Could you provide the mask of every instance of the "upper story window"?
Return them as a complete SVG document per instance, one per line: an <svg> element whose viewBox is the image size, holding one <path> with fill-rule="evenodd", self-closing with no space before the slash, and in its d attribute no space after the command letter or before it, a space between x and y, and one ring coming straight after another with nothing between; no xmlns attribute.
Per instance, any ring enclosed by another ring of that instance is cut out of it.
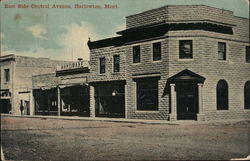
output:
<svg viewBox="0 0 250 161"><path fill-rule="evenodd" d="M105 69L106 63L105 57L101 57L103 58L99 58L99 70L100 74L101 74L105 73Z"/></svg>
<svg viewBox="0 0 250 161"><path fill-rule="evenodd" d="M158 43L153 43L153 61L161 60L161 42L156 42Z"/></svg>
<svg viewBox="0 0 250 161"><path fill-rule="evenodd" d="M220 80L217 84L217 90L216 88L217 92L216 91L217 98L217 110L227 110L228 108L228 85L226 81L224 80Z"/></svg>
<svg viewBox="0 0 250 161"><path fill-rule="evenodd" d="M246 62L249 63L250 63L250 46L246 46Z"/></svg>
<svg viewBox="0 0 250 161"><path fill-rule="evenodd" d="M179 58L182 59L192 59L193 57L192 44L192 40L180 40L179 43Z"/></svg>
<svg viewBox="0 0 250 161"><path fill-rule="evenodd" d="M133 46L133 63L140 63L140 46Z"/></svg>
<svg viewBox="0 0 250 161"><path fill-rule="evenodd" d="M158 79L154 78L146 78L148 79L138 80L137 83L137 110L158 110Z"/></svg>
<svg viewBox="0 0 250 161"><path fill-rule="evenodd" d="M218 42L218 60L226 60L226 43Z"/></svg>
<svg viewBox="0 0 250 161"><path fill-rule="evenodd" d="M5 81L8 82L10 81L10 70L8 69L4 69L4 71Z"/></svg>
<svg viewBox="0 0 250 161"><path fill-rule="evenodd" d="M120 72L120 55L114 55L113 58L113 72Z"/></svg>

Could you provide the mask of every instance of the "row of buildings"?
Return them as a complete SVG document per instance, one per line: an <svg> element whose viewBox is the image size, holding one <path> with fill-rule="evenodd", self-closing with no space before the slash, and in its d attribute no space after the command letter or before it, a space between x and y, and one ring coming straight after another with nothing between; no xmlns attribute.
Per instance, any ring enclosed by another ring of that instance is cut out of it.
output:
<svg viewBox="0 0 250 161"><path fill-rule="evenodd" d="M40 58L33 58L10 55L0 57L1 75L1 112L7 113L20 114L20 104L24 106L24 114L31 115L72 115L92 117L117 117L135 119L150 119L177 120L188 119L201 121L206 120L229 119L250 119L250 66L249 19L235 16L231 11L211 7L203 5L179 5L177 6L165 6L126 17L126 29L118 32L119 36L96 41L89 41L90 57L89 62L80 60L73 62L57 61Z"/></svg>

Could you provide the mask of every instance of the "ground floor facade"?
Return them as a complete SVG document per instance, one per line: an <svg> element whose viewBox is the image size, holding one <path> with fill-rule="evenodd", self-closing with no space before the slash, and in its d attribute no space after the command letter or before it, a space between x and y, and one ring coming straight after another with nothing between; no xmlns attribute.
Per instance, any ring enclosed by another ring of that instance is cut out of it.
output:
<svg viewBox="0 0 250 161"><path fill-rule="evenodd" d="M15 109L16 113L24 115L48 115L71 116L96 117L124 118L131 119L168 120L172 121L179 120L195 120L199 121L210 120L233 119L250 119L250 80L242 80L235 86L235 82L230 79L219 79L216 81L188 69L185 69L173 74L169 77L159 72L140 74L134 74L126 79L108 81L104 79L104 81L89 81L87 76L71 76L67 78L63 77L59 79L64 81L57 82L52 85L43 86L39 87L35 84L32 91L26 91L18 92L16 99L18 109ZM13 101L12 96L9 91L1 91L1 113L9 113L14 110L11 105ZM45 83L41 83L41 77L38 77L39 83L45 85ZM23 108L22 113L20 108L22 104ZM47 81L53 78L49 78Z"/></svg>
<svg viewBox="0 0 250 161"><path fill-rule="evenodd" d="M129 79L122 81L102 81L90 84L90 117L113 117L111 113L117 110L122 112L120 116L130 119L171 120L169 121L182 120L195 120L199 121L229 119L250 119L250 87L250 80L240 81L236 87L232 86L232 80L219 79L211 86L211 78L207 78L192 71L187 69L185 69L169 77L165 77L160 73L152 73L140 75L134 75ZM114 103L119 101L119 104Z"/></svg>

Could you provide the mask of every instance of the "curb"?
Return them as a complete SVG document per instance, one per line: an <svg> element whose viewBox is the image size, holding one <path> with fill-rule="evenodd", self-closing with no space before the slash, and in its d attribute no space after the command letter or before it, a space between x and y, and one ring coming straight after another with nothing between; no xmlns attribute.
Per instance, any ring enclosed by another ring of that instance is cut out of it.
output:
<svg viewBox="0 0 250 161"><path fill-rule="evenodd" d="M51 119L66 120L85 121L95 121L108 122L127 123L147 124L153 124L158 125L156 124L169 125L198 125L214 123L229 123L243 121L250 121L250 119L238 119L218 120L203 121L189 120L179 120L175 121L161 120L153 120L137 119L133 119L117 118L113 118L95 117L96 118L89 117L69 116L53 116L33 115L34 116L26 115L21 115L1 114L1 117L8 117L25 118L44 119Z"/></svg>
<svg viewBox="0 0 250 161"><path fill-rule="evenodd" d="M111 118L106 118L98 117L93 118L89 117L81 117L69 116L71 117L63 116L40 116L42 115L31 116L25 115L27 116L21 115L23 116L18 115L2 114L1 113L1 117L8 117L25 118L43 119L52 119L67 120L84 121L93 121L110 122L126 123L130 123L147 124L157 124L174 125L180 125L180 123L167 121L168 120L147 120L131 119L127 119L121 118L117 119ZM196 123L198 122L192 121L192 123ZM189 123L191 123L190 121Z"/></svg>

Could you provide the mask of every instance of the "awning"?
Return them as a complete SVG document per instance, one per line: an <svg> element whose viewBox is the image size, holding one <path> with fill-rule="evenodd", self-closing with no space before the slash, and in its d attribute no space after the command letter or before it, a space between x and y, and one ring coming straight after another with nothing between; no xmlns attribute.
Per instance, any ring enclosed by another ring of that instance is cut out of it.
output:
<svg viewBox="0 0 250 161"><path fill-rule="evenodd" d="M0 92L0 98L3 99L10 99L11 97L11 92L9 92L9 89L1 89Z"/></svg>
<svg viewBox="0 0 250 161"><path fill-rule="evenodd" d="M89 84L85 83L76 83L74 84L61 84L60 83L59 88L63 88L77 86L81 86L86 85L86 86Z"/></svg>
<svg viewBox="0 0 250 161"><path fill-rule="evenodd" d="M159 72L153 72L151 73L146 73L132 74L133 81L134 80L138 80L148 78L160 78L161 77L161 73Z"/></svg>

